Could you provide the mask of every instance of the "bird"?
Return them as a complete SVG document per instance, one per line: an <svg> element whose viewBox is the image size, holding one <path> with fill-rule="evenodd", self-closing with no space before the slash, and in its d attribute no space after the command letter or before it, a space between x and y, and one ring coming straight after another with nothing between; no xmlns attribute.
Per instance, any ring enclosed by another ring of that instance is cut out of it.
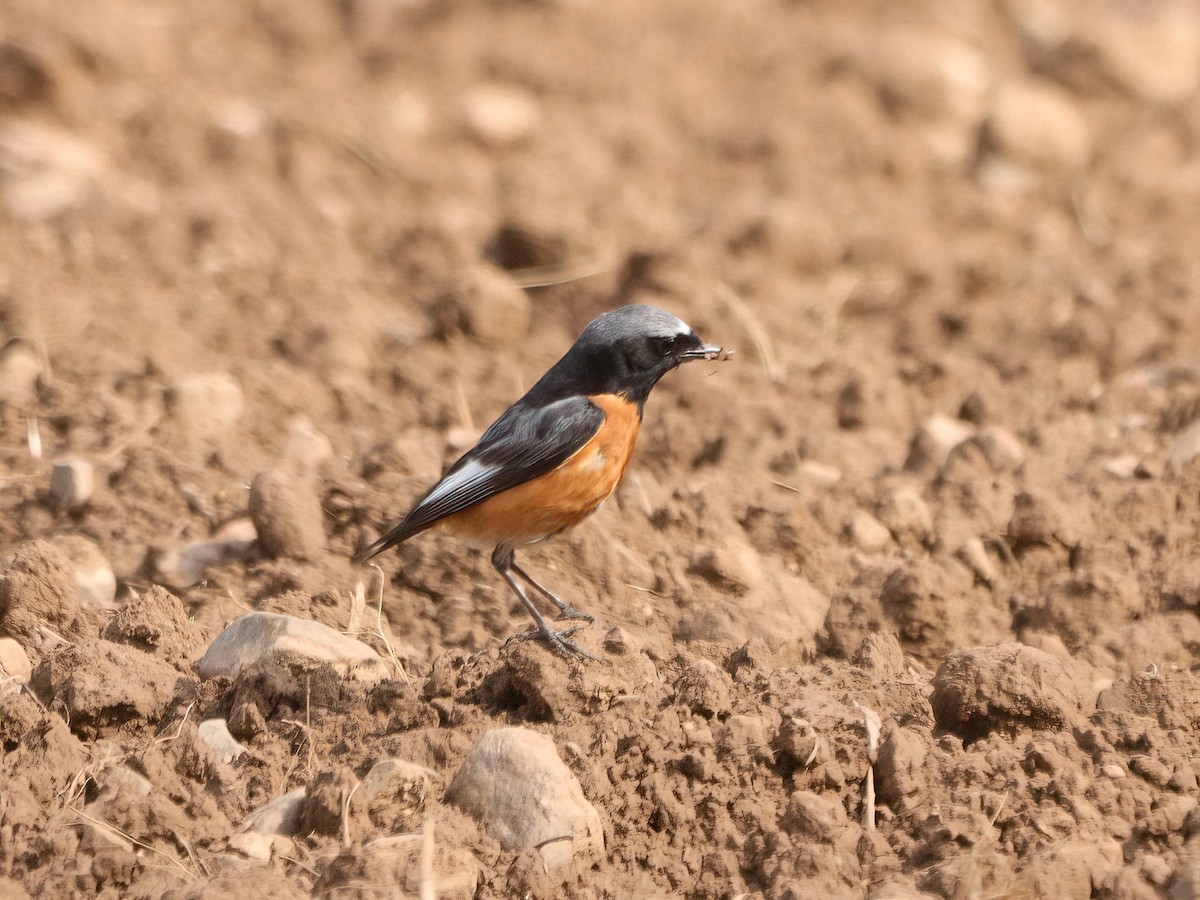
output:
<svg viewBox="0 0 1200 900"><path fill-rule="evenodd" d="M408 513L353 558L360 564L436 526L478 547L491 550L491 563L532 617L535 628L515 635L509 640L541 639L555 652L567 658L595 658L569 639L582 625L555 631L531 599L527 586L559 610L555 620L594 620L536 581L516 560L516 549L548 539L580 523L603 505L621 481L633 450L649 394L663 376L687 361L726 358L733 352L705 344L688 325L670 312L648 305L627 305L603 313L589 323L566 353L483 433L478 442L447 469L442 477L417 499Z"/></svg>

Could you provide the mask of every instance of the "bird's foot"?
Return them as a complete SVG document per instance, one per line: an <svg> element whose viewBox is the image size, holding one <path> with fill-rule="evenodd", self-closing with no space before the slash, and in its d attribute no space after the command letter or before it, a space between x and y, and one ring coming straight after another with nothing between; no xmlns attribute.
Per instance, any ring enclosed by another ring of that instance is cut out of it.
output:
<svg viewBox="0 0 1200 900"><path fill-rule="evenodd" d="M594 618L592 615L577 609L564 602L559 608L559 612L555 619L556 621L571 620L581 620L589 624L594 623Z"/></svg>
<svg viewBox="0 0 1200 900"><path fill-rule="evenodd" d="M558 632L549 628L535 628L529 631L517 633L508 638L506 644L514 642L530 640L540 640L545 641L553 652L569 660L585 658L596 662L597 658L568 639L583 626L574 626Z"/></svg>

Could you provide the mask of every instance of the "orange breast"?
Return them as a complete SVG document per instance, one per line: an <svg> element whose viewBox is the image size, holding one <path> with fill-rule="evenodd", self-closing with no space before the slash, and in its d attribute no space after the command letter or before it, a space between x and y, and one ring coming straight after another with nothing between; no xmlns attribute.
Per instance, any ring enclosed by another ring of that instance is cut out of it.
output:
<svg viewBox="0 0 1200 900"><path fill-rule="evenodd" d="M619 483L632 452L640 425L637 405L615 394L589 396L590 401L605 412L606 418L592 439L556 468L527 482L497 494L462 512L446 518L441 524L450 532L472 541L491 546L509 541L517 545L537 541L575 525L594 512L609 498Z"/></svg>

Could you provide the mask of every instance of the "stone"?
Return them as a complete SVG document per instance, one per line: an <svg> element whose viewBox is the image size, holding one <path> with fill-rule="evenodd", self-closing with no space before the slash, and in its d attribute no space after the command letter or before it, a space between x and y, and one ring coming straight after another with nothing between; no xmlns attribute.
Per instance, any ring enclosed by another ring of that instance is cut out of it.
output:
<svg viewBox="0 0 1200 900"><path fill-rule="evenodd" d="M0 195L12 216L25 222L45 221L85 205L95 193L105 168L101 154L92 143L63 130L28 120L9 119L0 132Z"/></svg>
<svg viewBox="0 0 1200 900"><path fill-rule="evenodd" d="M830 489L834 487L841 481L842 472L836 468L814 461L808 460L801 463L797 471L801 479L823 489Z"/></svg>
<svg viewBox="0 0 1200 900"><path fill-rule="evenodd" d="M536 99L526 91L516 87L492 84L478 86L467 93L462 102L462 111L464 124L471 136L491 149L505 149L521 143L530 138L538 126L540 113Z"/></svg>
<svg viewBox="0 0 1200 900"><path fill-rule="evenodd" d="M22 683L28 683L32 672L32 666L29 658L23 647L14 638L0 638L0 678L11 678Z"/></svg>
<svg viewBox="0 0 1200 900"><path fill-rule="evenodd" d="M998 577L998 571L982 540L976 537L968 539L958 550L956 554L967 566L979 580L988 585L994 585Z"/></svg>
<svg viewBox="0 0 1200 900"><path fill-rule="evenodd" d="M1167 464L1169 468L1177 471L1186 465L1200 454L1200 419L1198 419L1181 432L1172 441L1168 453Z"/></svg>
<svg viewBox="0 0 1200 900"><path fill-rule="evenodd" d="M857 510L853 515L847 528L848 535L857 547L865 552L872 553L880 551L890 543L892 535L888 528L872 515L864 510Z"/></svg>
<svg viewBox="0 0 1200 900"><path fill-rule="evenodd" d="M527 335L532 317L532 303L527 292L504 270L487 263L479 263L469 273L459 290L458 300L461 305L466 330L486 347L514 346Z"/></svg>
<svg viewBox="0 0 1200 900"><path fill-rule="evenodd" d="M584 795L578 781L561 760L551 739L525 728L504 728L488 731L467 756L455 774L445 800L475 818L490 835L509 851L538 848L547 870L558 869L578 857L598 862L604 858L603 826L599 813Z"/></svg>
<svg viewBox="0 0 1200 900"><path fill-rule="evenodd" d="M943 416L934 416L925 422L912 437L909 452L904 467L909 472L923 472L941 467L953 449L973 436L974 429L962 421Z"/></svg>
<svg viewBox="0 0 1200 900"><path fill-rule="evenodd" d="M66 560L73 574L79 605L84 608L108 610L115 610L119 608L116 598L117 581L109 560L98 546L90 540L78 535L57 535L49 541Z"/></svg>
<svg viewBox="0 0 1200 900"><path fill-rule="evenodd" d="M302 810L305 802L306 788L302 787L276 798L254 812L243 822L240 831L289 836L295 835L299 829Z"/></svg>
<svg viewBox="0 0 1200 900"><path fill-rule="evenodd" d="M436 774L428 769L400 759L385 759L375 764L362 780L362 792L366 802L368 816L375 826L396 833L411 831L420 825L427 798L437 780Z"/></svg>
<svg viewBox="0 0 1200 900"><path fill-rule="evenodd" d="M71 457L60 460L54 464L51 471L50 490L54 503L59 509L70 510L78 509L88 503L94 493L95 481L95 467L89 460L76 457Z"/></svg>
<svg viewBox="0 0 1200 900"><path fill-rule="evenodd" d="M190 433L198 435L217 436L237 423L241 417L244 406L244 398L241 386L234 377L226 373L209 373L194 375L177 381L167 389L166 399L168 412Z"/></svg>
<svg viewBox="0 0 1200 900"><path fill-rule="evenodd" d="M995 471L1008 471L1018 468L1025 460L1025 449L1020 439L1009 431L996 425L990 425L982 427L971 440L982 452Z"/></svg>
<svg viewBox="0 0 1200 900"><path fill-rule="evenodd" d="M938 726L970 742L994 732L1014 733L1020 730L1059 730L1080 718L1085 705L1073 674L1063 659L1018 643L1004 643L992 646L965 648L952 652L939 667L932 681L933 691L930 700Z"/></svg>
<svg viewBox="0 0 1200 900"><path fill-rule="evenodd" d="M250 518L238 518L225 523L209 540L190 543L180 548L158 555L153 562L155 580L177 589L184 589L204 580L209 570L234 563L249 561L257 541L257 532Z"/></svg>
<svg viewBox="0 0 1200 900"><path fill-rule="evenodd" d="M280 836L276 834L264 833L256 831L235 833L227 841L228 848L240 854L250 860L264 861L270 861L274 847L274 841Z"/></svg>
<svg viewBox="0 0 1200 900"><path fill-rule="evenodd" d="M1121 765L1114 763L1110 763L1101 766L1101 772L1104 777L1111 779L1120 779L1126 777L1126 771Z"/></svg>
<svg viewBox="0 0 1200 900"><path fill-rule="evenodd" d="M153 791L153 785L148 779L125 766L118 765L107 771L102 778L103 789L97 799L102 801L114 799L119 796L136 797L148 797Z"/></svg>
<svg viewBox="0 0 1200 900"><path fill-rule="evenodd" d="M876 784L879 798L884 802L896 805L911 801L914 806L918 801L918 795L928 787L924 767L929 748L924 740L915 732L902 727L895 727L886 734L880 746L876 772Z"/></svg>
<svg viewBox="0 0 1200 900"><path fill-rule="evenodd" d="M715 664L707 660L702 660L685 669L680 675L675 684L675 703L685 706L693 712L706 718L723 717L731 711L730 690L730 676Z"/></svg>
<svg viewBox="0 0 1200 900"><path fill-rule="evenodd" d="M37 399L38 383L42 370L42 363L38 355L32 348L22 341L10 341L0 349L0 403L21 408L30 407Z"/></svg>
<svg viewBox="0 0 1200 900"><path fill-rule="evenodd" d="M688 572L698 575L718 589L737 595L746 594L762 582L762 562L758 553L748 541L730 533L726 539L715 546L698 549L693 556Z"/></svg>
<svg viewBox="0 0 1200 900"><path fill-rule="evenodd" d="M1062 89L1052 84L1033 81L1011 81L1000 85L996 92L987 125L987 135L997 151L1004 156L1034 168L1083 169L1092 154L1087 123L1073 98Z"/></svg>
<svg viewBox="0 0 1200 900"><path fill-rule="evenodd" d="M249 496L249 511L262 549L269 556L302 559L317 559L325 550L324 516L313 478L283 469L276 469L258 475L252 483Z"/></svg>
<svg viewBox="0 0 1200 900"><path fill-rule="evenodd" d="M329 665L342 674L355 680L373 682L387 677L387 668L381 657L369 646L318 622L281 614L256 612L241 617L231 622L213 642L195 667L201 677L207 679L219 676L234 677L243 667L269 661L306 670Z"/></svg>
<svg viewBox="0 0 1200 900"><path fill-rule="evenodd" d="M907 538L923 543L927 542L933 534L933 516L928 506L917 491L910 488L899 488L890 492L885 498L879 510L880 520L898 539Z"/></svg>
<svg viewBox="0 0 1200 900"><path fill-rule="evenodd" d="M224 763L229 764L235 762L246 752L246 748L235 740L229 730L227 723L224 719L210 719L201 722L198 727L199 739L210 748L215 758Z"/></svg>
<svg viewBox="0 0 1200 900"><path fill-rule="evenodd" d="M333 458L334 453L332 445L328 438L317 430L307 417L299 416L289 422L282 452L282 459L302 473L319 472L323 466Z"/></svg>

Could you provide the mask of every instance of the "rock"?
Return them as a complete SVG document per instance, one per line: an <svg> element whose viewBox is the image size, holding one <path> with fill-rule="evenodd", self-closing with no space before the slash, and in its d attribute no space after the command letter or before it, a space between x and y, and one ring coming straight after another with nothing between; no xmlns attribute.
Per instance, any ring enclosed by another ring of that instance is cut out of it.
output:
<svg viewBox="0 0 1200 900"><path fill-rule="evenodd" d="M44 704L61 703L73 730L92 729L124 724L137 719L152 723L161 718L175 698L180 672L151 655L130 647L101 640L74 645L50 656L34 669L31 679L31 687Z"/></svg>
<svg viewBox="0 0 1200 900"><path fill-rule="evenodd" d="M15 340L0 347L0 403L22 409L33 405L37 398L38 383L42 370L42 363L37 353L24 342Z"/></svg>
<svg viewBox="0 0 1200 900"><path fill-rule="evenodd" d="M65 510L74 510L86 505L94 493L95 473L94 465L86 459L73 457L62 459L54 464L51 472L50 493L57 508Z"/></svg>
<svg viewBox="0 0 1200 900"><path fill-rule="evenodd" d="M995 731L1013 733L1021 729L1058 730L1076 720L1085 707L1075 678L1065 661L1049 654L1017 643L1005 643L993 646L961 649L950 654L937 670L932 682L933 690L930 700L938 726L972 742Z"/></svg>
<svg viewBox="0 0 1200 900"><path fill-rule="evenodd" d="M277 834L291 837L299 831L301 813L305 803L306 788L298 788L273 800L250 815L243 823L240 830L244 832L254 832L264 834Z"/></svg>
<svg viewBox="0 0 1200 900"><path fill-rule="evenodd" d="M363 779L362 790L367 806L367 813L373 825L395 833L412 831L420 824L428 796L437 777L434 772L409 762L397 759L387 759L376 763Z"/></svg>
<svg viewBox="0 0 1200 900"><path fill-rule="evenodd" d="M68 640L76 636L75 624L79 614L76 588L67 562L54 546L42 541L32 541L20 545L0 565L0 628L7 634L20 640L25 649L36 654L57 641L42 628L44 624L59 636Z"/></svg>
<svg viewBox="0 0 1200 900"><path fill-rule="evenodd" d="M1144 755L1137 755L1129 758L1129 769L1159 789L1166 787L1172 775L1172 771L1160 761L1150 756Z"/></svg>
<svg viewBox="0 0 1200 900"><path fill-rule="evenodd" d="M757 551L743 538L732 534L716 546L698 549L693 556L688 572L698 575L718 589L737 595L744 594L762 582L762 562Z"/></svg>
<svg viewBox="0 0 1200 900"><path fill-rule="evenodd" d="M1185 429L1172 440L1168 453L1167 466L1176 471L1181 469L1200 454L1200 418Z"/></svg>
<svg viewBox="0 0 1200 900"><path fill-rule="evenodd" d="M907 488L900 488L890 492L884 500L879 511L881 522L899 539L907 538L922 543L929 541L933 533L933 516L928 506L917 491Z"/></svg>
<svg viewBox="0 0 1200 900"><path fill-rule="evenodd" d="M1078 170L1087 165L1091 154L1090 140L1087 123L1072 97L1060 88L1048 83L1028 81L1002 83L996 92L987 125L987 135L997 151L1008 158L1035 168Z"/></svg>
<svg viewBox="0 0 1200 900"><path fill-rule="evenodd" d="M260 545L269 556L302 559L317 559L325 550L324 514L311 477L294 474L286 470L278 469L259 474L252 483L249 498L249 512L255 527Z"/></svg>
<svg viewBox="0 0 1200 900"><path fill-rule="evenodd" d="M5 204L14 217L25 222L43 221L84 205L94 193L104 168L101 156L93 144L62 130L30 121L9 120L0 132L0 189Z"/></svg>
<svg viewBox="0 0 1200 900"><path fill-rule="evenodd" d="M236 424L242 415L244 404L243 390L235 378L225 373L211 373L191 376L177 381L167 389L166 399L168 411L190 434L205 436L218 436Z"/></svg>
<svg viewBox="0 0 1200 900"><path fill-rule="evenodd" d="M73 573L79 605L84 608L108 610L115 610L119 608L115 598L117 585L116 578L108 559L103 552L94 542L77 535L57 535L50 542L66 560Z"/></svg>
<svg viewBox="0 0 1200 900"><path fill-rule="evenodd" d="M526 291L504 270L486 263L480 263L474 267L459 290L458 301L461 305L465 329L483 344L490 347L514 346L528 334L532 314L532 303Z"/></svg>
<svg viewBox="0 0 1200 900"><path fill-rule="evenodd" d="M1112 763L1101 766L1101 772L1104 777L1112 779L1120 779L1126 776L1126 770L1118 764Z"/></svg>
<svg viewBox="0 0 1200 900"><path fill-rule="evenodd" d="M707 660L702 660L685 669L675 683L675 703L685 706L693 712L706 718L723 717L729 714L731 707L729 692L730 676L715 664Z"/></svg>
<svg viewBox="0 0 1200 900"><path fill-rule="evenodd" d="M891 540L891 533L878 519L863 510L857 510L853 515L847 529L848 535L855 545L865 552L872 553L882 550Z"/></svg>
<svg viewBox="0 0 1200 900"><path fill-rule="evenodd" d="M218 760L227 764L236 762L247 749L234 739L224 719L210 719L199 723L198 732L200 738L210 749Z"/></svg>
<svg viewBox="0 0 1200 900"><path fill-rule="evenodd" d="M956 554L971 570L978 579L988 585L994 584L998 576L998 572L982 540L978 538L970 538L959 549Z"/></svg>
<svg viewBox="0 0 1200 900"><path fill-rule="evenodd" d="M271 859L274 848L274 842L282 837L281 835L263 833L256 831L234 833L227 841L228 848L240 854L250 860L267 861Z"/></svg>
<svg viewBox="0 0 1200 900"><path fill-rule="evenodd" d="M981 428L971 440L982 452L995 471L1008 471L1018 468L1025 460L1025 448L1021 441L1009 431L998 426L990 425Z"/></svg>
<svg viewBox="0 0 1200 900"><path fill-rule="evenodd" d="M333 458L333 447L328 438L317 430L307 417L296 417L289 422L287 433L282 451L282 459L302 474L319 472L323 466Z"/></svg>
<svg viewBox="0 0 1200 900"><path fill-rule="evenodd" d="M10 677L21 683L27 683L31 677L32 666L28 656L22 646L15 640L11 638L0 638L0 677L6 678Z"/></svg>
<svg viewBox="0 0 1200 900"><path fill-rule="evenodd" d="M912 438L908 455L903 467L909 472L926 472L940 467L955 447L972 437L974 430L968 425L958 420L943 416L934 416L924 423Z"/></svg>
<svg viewBox="0 0 1200 900"><path fill-rule="evenodd" d="M269 661L307 670L326 665L332 666L340 673L360 681L379 681L388 675L384 662L373 649L318 622L280 614L257 612L242 616L230 623L214 641L195 668L203 679L221 676L233 677L245 666Z"/></svg>
<svg viewBox="0 0 1200 900"><path fill-rule="evenodd" d="M471 136L491 149L505 149L525 141L533 135L539 123L540 113L537 101L527 92L519 88L499 85L482 85L473 89L463 98L462 109L464 123Z"/></svg>
<svg viewBox="0 0 1200 900"><path fill-rule="evenodd" d="M133 593L128 601L106 625L102 635L108 640L130 645L157 656L174 665L182 668L193 659L202 639L202 630L187 614L180 600L160 586L154 585L142 594Z"/></svg>
<svg viewBox="0 0 1200 900"><path fill-rule="evenodd" d="M606 652L618 655L625 655L637 651L638 643L622 626L614 625L605 633L603 646Z"/></svg>
<svg viewBox="0 0 1200 900"><path fill-rule="evenodd" d="M149 780L125 766L121 765L107 771L102 780L103 788L97 799L101 802L114 799L119 796L136 797L148 797L153 791L153 785Z"/></svg>
<svg viewBox="0 0 1200 900"><path fill-rule="evenodd" d="M603 827L599 813L585 797L576 778L560 759L552 741L541 735L523 728L505 728L488 731L466 757L447 791L446 800L473 817L508 851L538 848L546 868L551 870L569 864L575 856L598 862L604 858Z"/></svg>
<svg viewBox="0 0 1200 900"><path fill-rule="evenodd" d="M1126 480L1136 478L1149 478L1153 475L1141 458L1133 454L1126 454L1107 459L1103 464L1102 469L1104 473L1118 479Z"/></svg>
<svg viewBox="0 0 1200 900"><path fill-rule="evenodd" d="M187 588L203 580L210 569L251 559L257 539L257 531L249 518L238 518L226 523L214 533L210 540L189 544L179 549L158 555L153 562L153 572L156 580L178 589Z"/></svg>

